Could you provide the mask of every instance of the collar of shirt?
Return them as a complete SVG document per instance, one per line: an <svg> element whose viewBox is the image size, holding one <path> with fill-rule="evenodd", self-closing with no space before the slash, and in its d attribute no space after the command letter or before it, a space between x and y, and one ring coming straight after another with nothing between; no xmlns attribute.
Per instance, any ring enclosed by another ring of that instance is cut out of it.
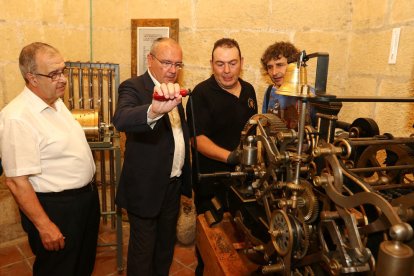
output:
<svg viewBox="0 0 414 276"><path fill-rule="evenodd" d="M29 100L31 104L30 105L36 112L41 113L42 111L51 107L38 96L26 86L25 87L23 91L25 97ZM62 102L61 98L57 99L55 103L55 107L57 111L60 111Z"/></svg>
<svg viewBox="0 0 414 276"><path fill-rule="evenodd" d="M155 86L158 86L159 88L160 84L155 78L152 74L149 68L148 71L149 75L153 82L154 82Z"/></svg>

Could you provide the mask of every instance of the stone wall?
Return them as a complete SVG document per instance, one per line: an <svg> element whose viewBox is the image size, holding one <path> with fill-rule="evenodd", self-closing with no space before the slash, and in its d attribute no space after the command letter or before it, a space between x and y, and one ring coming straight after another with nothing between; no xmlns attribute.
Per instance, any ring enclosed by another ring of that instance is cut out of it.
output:
<svg viewBox="0 0 414 276"><path fill-rule="evenodd" d="M330 56L328 83L328 94L344 95L411 96L414 89L413 78L414 36L414 7L411 0L291 0L287 1L267 0L232 0L228 1L214 0L114 0L84 1L46 0L16 1L12 4L4 0L0 0L0 109L20 92L24 84L18 68L17 58L22 47L33 41L42 41L50 43L59 49L67 60L120 63L121 81L131 76L131 39L130 20L141 18L179 18L179 40L183 48L185 68L181 77L183 86L191 88L211 74L209 63L213 42L222 37L233 37L239 41L244 59L243 78L255 86L260 107L268 80L260 69L260 56L268 45L279 40L289 40L308 52L328 52ZM381 132L406 135L411 133L414 114L412 105L402 104L345 103L339 118L349 121L362 116L371 117L379 122ZM7 189L0 183L0 206L4 211L0 221L0 237L6 237L5 231L18 221L16 207ZM400 42L397 63L393 65L388 64L391 35L393 27L401 27ZM315 62L310 60L308 70L310 81L315 71Z"/></svg>
<svg viewBox="0 0 414 276"><path fill-rule="evenodd" d="M0 219L0 246L5 243L21 237L25 234L21 226L19 212L14 201L14 199L7 188L4 184L4 175L0 179L0 208L1 212Z"/></svg>

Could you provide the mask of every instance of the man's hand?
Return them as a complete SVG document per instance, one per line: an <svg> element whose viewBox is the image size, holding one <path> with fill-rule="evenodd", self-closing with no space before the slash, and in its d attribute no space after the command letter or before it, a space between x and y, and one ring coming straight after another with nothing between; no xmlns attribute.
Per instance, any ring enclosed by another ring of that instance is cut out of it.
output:
<svg viewBox="0 0 414 276"><path fill-rule="evenodd" d="M57 251L63 249L65 246L65 238L58 228L54 223L50 221L47 225L39 227L38 229L40 237L42 241L42 243L46 250L53 251Z"/></svg>
<svg viewBox="0 0 414 276"><path fill-rule="evenodd" d="M148 115L149 118L153 119L161 115L169 112L180 103L181 103L182 97L180 93L180 87L178 83L169 83L167 84L163 83L159 86L154 87L154 92L168 100L164 101L159 101L155 99L152 100L151 108L150 109Z"/></svg>
<svg viewBox="0 0 414 276"><path fill-rule="evenodd" d="M242 155L242 153L240 149L235 149L228 155L226 163L230 165L236 165L240 164Z"/></svg>
<svg viewBox="0 0 414 276"><path fill-rule="evenodd" d="M20 209L35 226L39 233L43 245L46 250L55 250L55 251L63 249L65 245L64 237L59 228L53 223L45 212L39 201L27 176L19 176L17 177L7 177L5 182L13 195Z"/></svg>

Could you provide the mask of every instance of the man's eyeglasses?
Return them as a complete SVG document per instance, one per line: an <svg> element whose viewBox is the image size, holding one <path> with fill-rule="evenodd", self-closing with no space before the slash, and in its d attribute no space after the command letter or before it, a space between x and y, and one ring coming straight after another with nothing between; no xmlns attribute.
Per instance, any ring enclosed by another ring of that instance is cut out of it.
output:
<svg viewBox="0 0 414 276"><path fill-rule="evenodd" d="M62 75L66 78L68 77L68 72L69 72L68 68L65 68L61 71L52 72L48 74L33 73L34 75L41 76L49 78L53 81L57 81Z"/></svg>
<svg viewBox="0 0 414 276"><path fill-rule="evenodd" d="M170 61L160 60L153 54L150 55L155 58L160 63L163 68L168 70L169 69L173 66L178 70L179 70L183 69L184 65L182 62L180 62L174 63Z"/></svg>

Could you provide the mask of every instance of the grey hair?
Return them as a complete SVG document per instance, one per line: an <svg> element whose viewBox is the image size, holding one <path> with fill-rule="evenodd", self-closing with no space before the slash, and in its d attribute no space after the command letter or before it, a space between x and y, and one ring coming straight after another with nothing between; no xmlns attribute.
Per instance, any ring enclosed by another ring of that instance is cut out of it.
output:
<svg viewBox="0 0 414 276"><path fill-rule="evenodd" d="M22 75L26 82L27 84L29 80L25 77L27 73L32 73L36 72L37 68L36 59L37 52L38 53L42 51L50 51L56 53L60 53L57 49L50 45L45 43L39 42L34 42L24 47L21 51L19 57L19 67Z"/></svg>

